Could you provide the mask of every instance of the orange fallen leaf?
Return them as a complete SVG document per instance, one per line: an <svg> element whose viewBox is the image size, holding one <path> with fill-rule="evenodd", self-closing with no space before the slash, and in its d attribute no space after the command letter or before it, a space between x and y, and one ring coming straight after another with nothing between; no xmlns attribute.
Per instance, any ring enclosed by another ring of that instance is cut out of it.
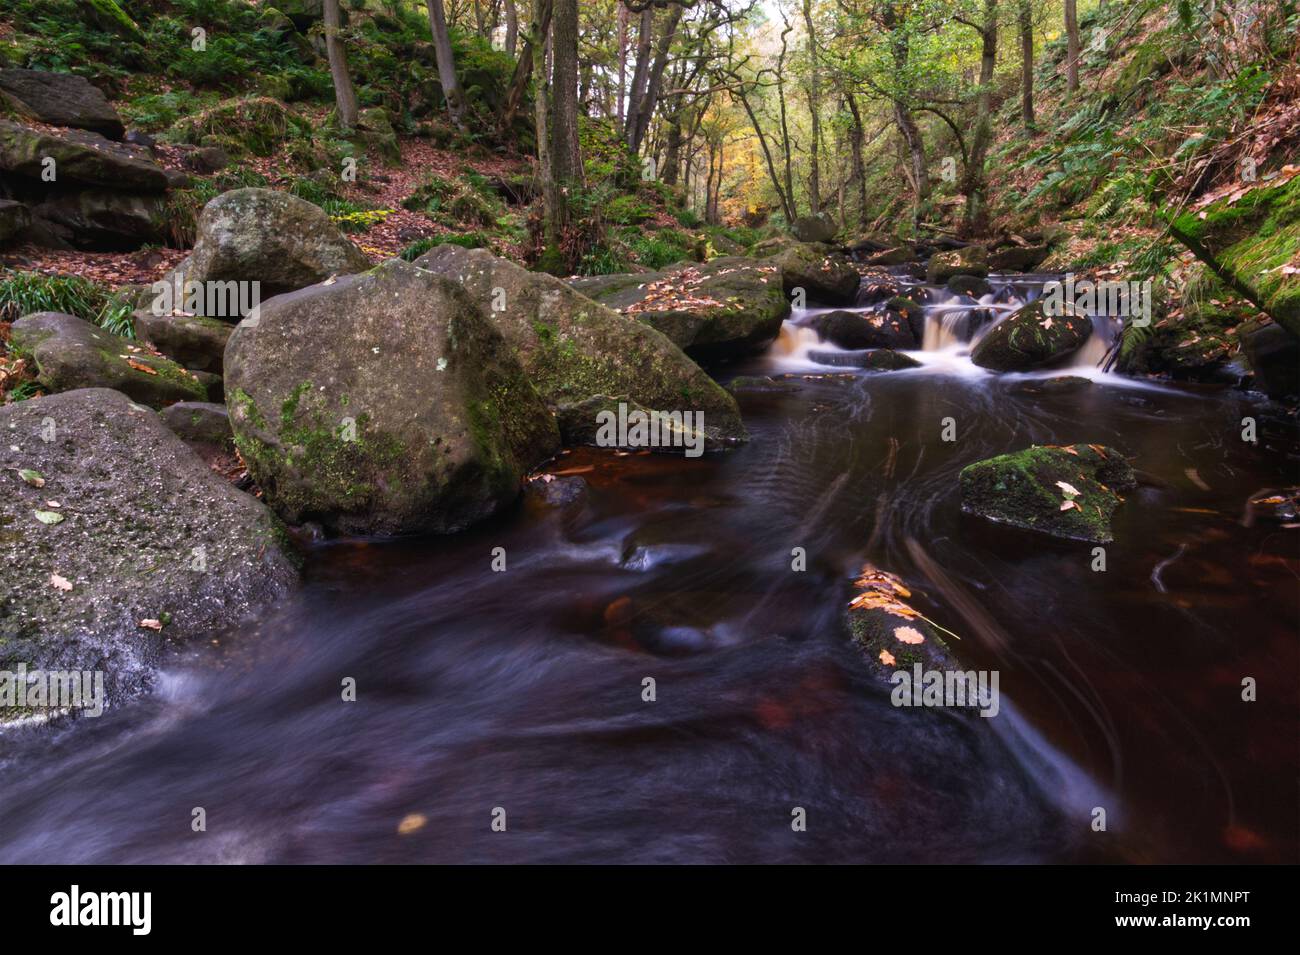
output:
<svg viewBox="0 0 1300 955"><path fill-rule="evenodd" d="M887 650L882 649L879 655L879 659L882 665L889 666L896 666L896 658Z"/></svg>
<svg viewBox="0 0 1300 955"><path fill-rule="evenodd" d="M155 369L144 363L128 358L127 360L127 364L134 369L151 375L156 375L159 373Z"/></svg>
<svg viewBox="0 0 1300 955"><path fill-rule="evenodd" d="M138 625L142 628L150 629L156 631L160 631L164 628L161 620L150 618L141 620Z"/></svg>

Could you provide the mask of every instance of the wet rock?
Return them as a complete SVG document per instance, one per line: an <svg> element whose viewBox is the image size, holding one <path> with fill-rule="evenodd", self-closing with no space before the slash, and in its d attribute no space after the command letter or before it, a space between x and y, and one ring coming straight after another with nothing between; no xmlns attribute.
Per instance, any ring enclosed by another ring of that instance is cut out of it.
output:
<svg viewBox="0 0 1300 955"><path fill-rule="evenodd" d="M1034 396L1058 394L1071 394L1091 387L1092 383L1090 379L1077 376L1059 376L1051 378L1027 380L1014 383L1008 390L1010 394Z"/></svg>
<svg viewBox="0 0 1300 955"><path fill-rule="evenodd" d="M909 246L899 246L894 248L890 248L870 255L864 260L866 265L877 266L893 266L909 264L916 261L916 254L914 249Z"/></svg>
<svg viewBox="0 0 1300 955"><path fill-rule="evenodd" d="M1300 341L1277 325L1268 325L1245 336L1242 342L1255 377L1255 386L1274 399L1300 394Z"/></svg>
<svg viewBox="0 0 1300 955"><path fill-rule="evenodd" d="M789 380L758 376L738 376L726 384L727 390L734 394L771 393L786 393L800 390L800 386L796 383Z"/></svg>
<svg viewBox="0 0 1300 955"><path fill-rule="evenodd" d="M777 336L790 309L781 289L779 277L771 264L740 257L722 257L705 264L679 266L665 271L588 277L571 280L571 285L585 296L661 332L691 356L701 361L730 360L763 351Z"/></svg>
<svg viewBox="0 0 1300 955"><path fill-rule="evenodd" d="M123 138L124 127L118 114L100 90L83 77L72 74L28 69L0 69L0 92L18 112L45 124L89 130L114 140Z"/></svg>
<svg viewBox="0 0 1300 955"><path fill-rule="evenodd" d="M915 348L919 342L907 315L886 307L868 312L834 311L815 317L813 326L823 338L842 348L851 349L892 348ZM916 307L908 303L909 310Z"/></svg>
<svg viewBox="0 0 1300 955"><path fill-rule="evenodd" d="M152 407L161 407L177 401L210 399L209 382L168 359L154 355L136 343L112 334L75 316L52 312L43 312L24 316L11 327L11 346L18 354L34 361L38 371L38 381L50 391L59 392L87 388L111 388Z"/></svg>
<svg viewBox="0 0 1300 955"><path fill-rule="evenodd" d="M1075 352L1087 341L1093 330L1091 319L1085 315L1047 315L1042 298L1026 305L991 328L978 341L970 356L975 365L995 371L1023 371L1044 367L1062 360Z"/></svg>
<svg viewBox="0 0 1300 955"><path fill-rule="evenodd" d="M816 215L800 217L795 220L791 227L791 231L796 239L801 242L831 242L839 228L831 217L823 212Z"/></svg>
<svg viewBox="0 0 1300 955"><path fill-rule="evenodd" d="M887 310L904 318L911 331L914 343L911 347L918 347L924 340L926 319L923 305L930 296L927 290L918 288L907 290L889 299L885 304Z"/></svg>
<svg viewBox="0 0 1300 955"><path fill-rule="evenodd" d="M166 172L152 160L147 150L110 140L97 133L81 130L67 130L55 133L23 126L7 120L0 120L0 169L40 182L42 175L49 167L47 160L53 159L58 185L80 184L141 193L162 193L169 187Z"/></svg>
<svg viewBox="0 0 1300 955"><path fill-rule="evenodd" d="M538 500L551 507L563 507L583 499L587 496L588 488L587 482L577 475L558 476L550 474L542 474L528 481L523 489L531 497Z"/></svg>
<svg viewBox="0 0 1300 955"><path fill-rule="evenodd" d="M621 396L630 406L663 411L701 411L710 440L720 447L746 439L746 434L733 398L668 339L650 326L612 311L552 276L533 272L486 252L444 244L416 260L416 265L455 280L513 348L542 399L560 414L565 441L587 443L586 424L581 435L564 430L564 422L579 423L590 408L565 415L565 409L582 404L597 396Z"/></svg>
<svg viewBox="0 0 1300 955"><path fill-rule="evenodd" d="M851 639L864 656L869 670L880 679L887 680L898 670L910 671L918 663L925 670L949 670L957 667L946 642L939 632L906 601L913 595L899 577L867 564L855 584L856 593L845 612L845 625Z"/></svg>
<svg viewBox="0 0 1300 955"><path fill-rule="evenodd" d="M871 370L899 370L921 366L919 362L904 354L885 348L876 349L835 352L822 350L810 350L808 354L809 360L832 367L850 367Z"/></svg>
<svg viewBox="0 0 1300 955"><path fill-rule="evenodd" d="M160 414L163 421L174 433L189 445L204 451L210 450L228 453L233 453L235 446L228 412L224 404L188 401L175 403L163 410Z"/></svg>
<svg viewBox="0 0 1300 955"><path fill-rule="evenodd" d="M927 266L926 278L930 285L943 285L951 278L958 275L969 275L983 278L988 275L989 269L986 250L983 246L976 245L944 252L938 252L932 255Z"/></svg>
<svg viewBox="0 0 1300 955"><path fill-rule="evenodd" d="M1045 244L1025 246L1007 246L990 252L988 258L989 270L996 272L1031 272L1045 261L1050 253L1050 247Z"/></svg>
<svg viewBox="0 0 1300 955"><path fill-rule="evenodd" d="M1123 499L1116 492L1136 487L1134 471L1119 452L1104 446L1080 444L1066 447L1038 446L981 461L964 468L959 476L963 511L992 520L1065 538L1104 543L1113 541L1110 518Z"/></svg>
<svg viewBox="0 0 1300 955"><path fill-rule="evenodd" d="M802 288L809 300L830 305L848 305L853 303L861 278L860 274L844 256L825 247L807 243L801 243L787 248L770 259L779 269L783 288L787 295L794 294L795 288Z"/></svg>
<svg viewBox="0 0 1300 955"><path fill-rule="evenodd" d="M313 520L334 531L351 534L393 534L456 531L486 517L518 498L524 475L559 449L559 438L554 419L505 340L465 291L448 279L399 260L391 260L364 274L345 276L263 302L257 322L243 321L229 340L225 357L226 387L236 445L271 506L292 524Z"/></svg>
<svg viewBox="0 0 1300 955"><path fill-rule="evenodd" d="M963 274L950 277L945 284L947 290L955 294L964 295L976 299L992 292L992 287L984 277Z"/></svg>
<svg viewBox="0 0 1300 955"><path fill-rule="evenodd" d="M234 326L216 319L180 313L156 314L149 308L133 312L137 336L160 352L187 368L221 374L223 367L225 349Z"/></svg>
<svg viewBox="0 0 1300 955"><path fill-rule="evenodd" d="M0 671L24 663L30 668L101 670L111 699L116 702L149 686L166 643L182 642L243 621L287 594L296 583L296 557L286 546L282 527L266 507L216 475L154 413L115 391L89 388L0 407L0 484L0 563ZM17 476L20 469L38 474L43 485L38 489ZM33 516L36 511L61 513L58 523L42 523ZM163 625L160 633L140 625L146 619ZM54 574L71 587L55 586Z"/></svg>
<svg viewBox="0 0 1300 955"><path fill-rule="evenodd" d="M252 188L229 191L208 202L198 220L196 242L183 277L186 282L260 281L262 298L300 289L334 276L364 271L370 267L369 259L343 234L323 210L309 202L284 193Z"/></svg>

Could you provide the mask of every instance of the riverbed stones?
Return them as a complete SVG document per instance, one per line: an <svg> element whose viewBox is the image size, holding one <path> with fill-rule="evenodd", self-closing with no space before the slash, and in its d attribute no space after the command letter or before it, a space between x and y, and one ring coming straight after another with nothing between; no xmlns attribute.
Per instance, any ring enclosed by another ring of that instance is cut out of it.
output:
<svg viewBox="0 0 1300 955"><path fill-rule="evenodd" d="M198 220L196 242L182 279L187 282L259 281L261 296L265 298L309 286L333 276L361 272L370 267L369 259L342 233L322 208L289 194L265 189L248 188L226 192L207 203Z"/></svg>
<svg viewBox="0 0 1300 955"><path fill-rule="evenodd" d="M790 308L783 294L781 278L773 264L737 256L724 256L703 264L682 265L663 271L577 278L570 282L576 290L607 307L654 328L695 359L705 361L730 360L761 352L775 339Z"/></svg>
<svg viewBox="0 0 1300 955"><path fill-rule="evenodd" d="M111 388L147 405L160 408L177 401L208 400L213 393L211 379L187 370L171 360L154 354L137 343L115 335L75 316L54 312L40 312L23 317L11 327L11 346L20 356L32 358L36 366L40 384L51 391L58 392L84 388Z"/></svg>
<svg viewBox="0 0 1300 955"><path fill-rule="evenodd" d="M282 526L260 501L239 491L211 470L150 410L111 389L83 389L0 407L0 565L0 671L17 667L103 671L109 699L120 700L148 686L165 646L236 624L287 594L297 582L296 557L286 544Z"/></svg>
<svg viewBox="0 0 1300 955"><path fill-rule="evenodd" d="M400 260L391 260L366 273L340 277L265 301L255 322L247 319L233 333L225 354L226 387L236 445L271 506L291 523L315 522L340 533L386 535L457 531L494 513L517 498L524 475L557 451L560 439L551 412L531 384L511 347L464 289L451 280Z"/></svg>
<svg viewBox="0 0 1300 955"><path fill-rule="evenodd" d="M918 340L906 315L888 307L864 312L837 310L816 317L812 324L822 338L847 349L894 348L906 349L918 347Z"/></svg>
<svg viewBox="0 0 1300 955"><path fill-rule="evenodd" d="M1082 314L1049 314L1043 298L1024 306L992 327L979 340L970 354L974 364L993 371L1024 371L1050 366L1066 358L1078 350L1093 333L1092 318Z"/></svg>
<svg viewBox="0 0 1300 955"><path fill-rule="evenodd" d="M810 301L830 305L851 305L861 280L860 274L843 255L825 246L809 243L799 243L790 246L773 256L771 260L779 269L783 288L787 295L793 295L795 289L802 288Z"/></svg>
<svg viewBox="0 0 1300 955"><path fill-rule="evenodd" d="M649 325L604 307L553 276L533 272L486 252L444 244L416 260L416 265L447 277L461 285L485 317L515 350L535 389L559 416L565 441L586 443L589 422L582 424L583 411L567 411L597 396L621 397L631 406L667 412L698 412L703 415L704 429L714 447L730 446L747 438L735 401L668 338ZM567 424L583 426L576 431L566 429Z"/></svg>
<svg viewBox="0 0 1300 955"><path fill-rule="evenodd" d="M1119 493L1136 487L1136 478L1130 465L1117 450L1099 445L1079 444L1071 446L1036 446L970 464L959 475L963 511L997 522L1066 538L1102 543L1112 542L1111 516L1123 500Z"/></svg>

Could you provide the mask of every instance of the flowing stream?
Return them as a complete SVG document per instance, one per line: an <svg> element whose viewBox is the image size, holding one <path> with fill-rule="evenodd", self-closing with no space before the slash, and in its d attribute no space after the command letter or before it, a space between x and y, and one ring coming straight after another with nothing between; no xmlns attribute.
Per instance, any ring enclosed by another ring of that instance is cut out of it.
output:
<svg viewBox="0 0 1300 955"><path fill-rule="evenodd" d="M1298 832L1293 795L1274 782L1295 760L1297 531L1242 516L1254 492L1294 483L1299 447L1293 422L1258 397L1231 390L1140 382L1098 371L1110 322L1066 372L993 376L969 363L970 338L1041 289L1042 276L996 281L987 301L953 301L931 288L920 368L879 374L824 366L807 357L820 344L798 312L768 353L723 374L791 374L797 392L741 396L750 444L695 460L577 448L550 468L586 479L586 497L558 510L527 496L515 510L455 537L327 543L310 551L301 593L256 624L178 653L151 697L100 717L0 735L0 862L576 862L1293 861ZM957 474L967 463L1033 444L1109 444L1149 476L1117 512L1104 572L1093 571L1093 545L1014 531L960 513ZM904 577L918 610L960 636L951 646L965 666L1000 672L999 715L893 707L889 687L869 676L839 621L864 560ZM1055 374L1084 374L1093 384L1071 393L1016 394L1018 383ZM1259 420L1259 444L1240 440L1242 417ZM1241 702L1243 677L1258 680L1258 702ZM341 681L356 679L357 702L342 702ZM494 547L506 548L506 571L491 570ZM194 808L206 810L206 832L191 831ZM941 440L945 417L956 420L957 440ZM806 550L807 570L791 570L795 547ZM806 811L806 832L791 829L796 806ZM1093 831L1096 807L1106 809L1106 832ZM495 809L505 810L506 832L492 831ZM993 626L972 625L972 604Z"/></svg>

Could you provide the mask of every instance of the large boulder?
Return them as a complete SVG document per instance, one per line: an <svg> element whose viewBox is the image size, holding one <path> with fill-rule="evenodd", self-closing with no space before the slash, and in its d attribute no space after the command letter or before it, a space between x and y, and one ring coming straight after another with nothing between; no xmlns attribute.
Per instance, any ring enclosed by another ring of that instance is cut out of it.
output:
<svg viewBox="0 0 1300 955"><path fill-rule="evenodd" d="M974 463L963 469L959 476L963 510L988 519L1065 538L1104 543L1114 540L1109 520L1123 499L1116 492L1136 487L1135 473L1119 452L1099 445L1080 444L1066 447L1037 446Z"/></svg>
<svg viewBox="0 0 1300 955"><path fill-rule="evenodd" d="M1236 192L1198 209L1188 210L1172 220L1169 231L1214 271L1223 282L1262 309L1293 336L1300 339L1300 271L1295 267L1300 254L1300 174L1291 173L1291 178L1279 184L1261 183L1243 194Z"/></svg>
<svg viewBox="0 0 1300 955"><path fill-rule="evenodd" d="M1243 337L1243 345L1255 377L1254 386L1274 399L1300 395L1300 341L1279 326L1271 324L1255 330Z"/></svg>
<svg viewBox="0 0 1300 955"><path fill-rule="evenodd" d="M0 170L24 176L39 182L48 169L52 168L55 176L54 185L63 186L69 183L103 187L138 193L161 193L167 189L169 181L165 170L152 161L147 149L110 140L97 133L81 130L66 130L56 134L0 119Z"/></svg>
<svg viewBox="0 0 1300 955"><path fill-rule="evenodd" d="M788 294L794 294L795 289L802 288L810 300L830 305L843 305L852 304L861 279L860 274L844 256L819 245L800 243L786 248L771 259L780 271L783 289Z"/></svg>
<svg viewBox="0 0 1300 955"><path fill-rule="evenodd" d="M927 264L927 280L930 285L942 285L956 275L969 275L983 278L989 274L987 251L984 246L976 245L958 249L934 253Z"/></svg>
<svg viewBox="0 0 1300 955"><path fill-rule="evenodd" d="M518 496L525 473L557 451L560 439L552 415L527 378L512 349L466 292L448 279L397 259L364 273L342 277L264 301L256 320L246 319L232 335L225 356L226 391L237 447L270 504L291 523L312 521L342 533L385 534L456 531L492 514Z"/></svg>
<svg viewBox="0 0 1300 955"><path fill-rule="evenodd" d="M579 426L583 412L566 415L566 409L583 405L597 396L620 396L631 405L662 411L698 411L704 414L704 431L714 447L745 440L746 435L734 400L664 335L646 325L604 307L552 276L531 272L485 251L444 244L416 260L416 265L456 280L512 346L542 398L560 414L562 433L569 442L587 442L587 430Z"/></svg>
<svg viewBox="0 0 1300 955"><path fill-rule="evenodd" d="M20 113L45 124L89 130L112 139L121 139L125 131L122 121L103 93L86 79L73 74L37 70L0 68L0 93Z"/></svg>
<svg viewBox="0 0 1300 955"><path fill-rule="evenodd" d="M799 217L792 223L791 232L798 241L822 243L831 242L834 238L838 230L838 226L830 216L825 213L819 213L814 215Z"/></svg>
<svg viewBox="0 0 1300 955"><path fill-rule="evenodd" d="M54 392L88 388L110 388L152 407L161 407L177 401L209 399L214 382L208 377L188 371L173 361L153 354L147 349L74 316L55 312L40 312L23 317L12 325L10 345L17 353L34 361L40 384Z"/></svg>
<svg viewBox="0 0 1300 955"><path fill-rule="evenodd" d="M0 485L0 564L0 671L17 667L103 671L109 698L117 700L147 686L166 643L190 639L237 623L289 592L296 582L296 556L287 548L283 528L267 508L214 473L148 409L111 390L89 388L0 407Z"/></svg>
<svg viewBox="0 0 1300 955"><path fill-rule="evenodd" d="M103 189L86 189L53 194L32 209L33 215L53 227L56 233L75 246L94 249L113 248L134 249L146 242L161 242L166 238L167 212L165 197L157 193L132 193Z"/></svg>
<svg viewBox="0 0 1300 955"><path fill-rule="evenodd" d="M995 371L1024 371L1052 365L1074 353L1087 341L1093 330L1092 319L1084 314L1048 314L1044 299L1040 298L1022 307L993 326L979 339L971 353L973 364ZM1064 310L1069 310L1071 305L1067 302Z"/></svg>
<svg viewBox="0 0 1300 955"><path fill-rule="evenodd" d="M197 239L191 255L177 275L184 282L259 282L262 298L307 287L335 275L362 272L371 266L366 256L345 236L321 208L291 195L271 190L250 188L229 191L211 200L202 211L197 224Z"/></svg>
<svg viewBox="0 0 1300 955"><path fill-rule="evenodd" d="M777 336L789 309L774 266L742 257L722 257L705 264L682 265L662 272L611 275L574 279L570 284L584 295L620 313L655 328L697 360L733 359L764 350Z"/></svg>

